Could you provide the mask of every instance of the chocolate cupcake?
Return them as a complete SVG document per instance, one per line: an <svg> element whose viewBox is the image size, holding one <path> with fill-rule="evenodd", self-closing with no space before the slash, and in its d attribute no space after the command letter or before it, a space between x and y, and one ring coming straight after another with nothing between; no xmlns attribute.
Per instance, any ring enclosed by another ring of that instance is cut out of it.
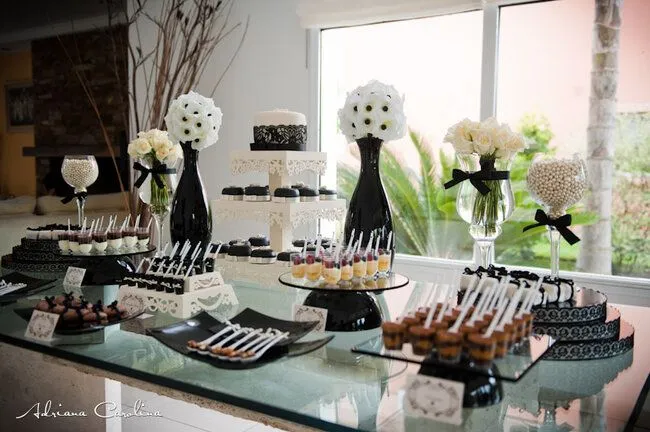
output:
<svg viewBox="0 0 650 432"><path fill-rule="evenodd" d="M319 201L319 192L311 188L305 186L305 187L299 189L300 199L301 202L312 202Z"/></svg>
<svg viewBox="0 0 650 432"><path fill-rule="evenodd" d="M249 262L252 251L250 244L246 243L236 243L231 245L227 257L226 255L226 260L235 262L240 261Z"/></svg>
<svg viewBox="0 0 650 432"><path fill-rule="evenodd" d="M291 254L296 252L288 251L284 251L277 254L277 262L290 266L291 262L290 260Z"/></svg>
<svg viewBox="0 0 650 432"><path fill-rule="evenodd" d="M336 200L337 198L337 194L336 190L330 189L326 187L321 187L319 188L320 200L323 201Z"/></svg>
<svg viewBox="0 0 650 432"><path fill-rule="evenodd" d="M268 186L263 186L252 184L244 188L244 201L250 201L254 202L261 201L270 201L271 199L269 188Z"/></svg>
<svg viewBox="0 0 650 432"><path fill-rule="evenodd" d="M242 187L234 186L229 186L222 189L222 198L226 200L238 201L242 201L244 196L244 190Z"/></svg>
<svg viewBox="0 0 650 432"><path fill-rule="evenodd" d="M262 247L251 252L250 262L254 264L270 264L275 262L277 258L277 254L269 247Z"/></svg>
<svg viewBox="0 0 650 432"><path fill-rule="evenodd" d="M248 241L252 247L265 247L270 245L269 239L265 236L263 235L259 235L248 238Z"/></svg>
<svg viewBox="0 0 650 432"><path fill-rule="evenodd" d="M290 187L285 186L281 187L275 189L273 199L274 202L300 202L300 194L298 189Z"/></svg>

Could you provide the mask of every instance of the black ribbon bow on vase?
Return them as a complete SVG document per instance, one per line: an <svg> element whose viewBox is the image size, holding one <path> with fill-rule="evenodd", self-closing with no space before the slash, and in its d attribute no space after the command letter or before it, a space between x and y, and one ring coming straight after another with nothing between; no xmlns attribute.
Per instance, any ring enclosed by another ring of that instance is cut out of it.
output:
<svg viewBox="0 0 650 432"><path fill-rule="evenodd" d="M523 228L524 232L533 228L546 225L555 227L560 233L563 238L571 245L572 245L580 241L580 238L575 235L568 227L571 225L572 219L571 214L566 214L556 219L550 218L542 209L537 209L535 216L535 219L538 223L527 226Z"/></svg>
<svg viewBox="0 0 650 432"><path fill-rule="evenodd" d="M76 198L79 199L85 200L87 197L87 192L77 192L79 193L75 193L68 195L62 199L60 201L64 204L70 203L69 202Z"/></svg>
<svg viewBox="0 0 650 432"><path fill-rule="evenodd" d="M144 166L138 162L135 162L133 166L134 169L141 172L139 177L134 184L135 188L140 188L149 174L151 174L152 178L156 183L159 188L164 188L164 183L160 175L177 173L175 168L168 168L165 163L160 165L150 168Z"/></svg>
<svg viewBox="0 0 650 432"><path fill-rule="evenodd" d="M483 182L486 180L507 180L509 177L509 171L499 171L483 168L479 171L473 172L468 172L457 169L452 169L452 179L444 184L444 188L448 189L463 181L468 180L482 195L486 195L490 192L490 188Z"/></svg>

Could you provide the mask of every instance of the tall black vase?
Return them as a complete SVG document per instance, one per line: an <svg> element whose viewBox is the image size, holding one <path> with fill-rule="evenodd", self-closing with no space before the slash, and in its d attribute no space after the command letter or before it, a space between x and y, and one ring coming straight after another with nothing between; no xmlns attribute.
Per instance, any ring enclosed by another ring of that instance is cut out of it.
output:
<svg viewBox="0 0 650 432"><path fill-rule="evenodd" d="M367 137L356 140L360 151L361 167L357 184L350 201L346 218L344 232L345 243L349 243L352 230L355 230L355 239L359 238L360 233L363 232L363 245L365 246L371 233L373 233L373 247L378 235L380 239L380 247L385 248L388 238L388 234L393 231L392 217L388 201L383 187L379 170L379 163L382 140L374 137ZM391 250L396 243L394 231Z"/></svg>
<svg viewBox="0 0 650 432"><path fill-rule="evenodd" d="M191 147L191 142L185 142L180 144L184 153L183 170L173 198L170 216L170 229L172 245L178 242L183 243L189 239L193 249L198 242L204 251L211 241L212 225L211 211L204 187L201 179L198 167L198 158L199 152Z"/></svg>

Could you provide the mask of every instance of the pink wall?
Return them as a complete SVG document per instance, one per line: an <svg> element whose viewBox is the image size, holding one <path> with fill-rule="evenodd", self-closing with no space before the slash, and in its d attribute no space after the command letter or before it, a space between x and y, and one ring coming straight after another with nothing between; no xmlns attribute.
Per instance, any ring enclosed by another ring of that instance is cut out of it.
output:
<svg viewBox="0 0 650 432"><path fill-rule="evenodd" d="M594 13L594 0L563 0L558 2L539 3L501 8L497 112L500 120L516 124L525 112L541 113L546 115L556 136L552 143L561 155L585 150L590 87L592 33ZM641 110L650 112L650 2L646 0L624 0L619 59L620 73L618 95L619 111Z"/></svg>

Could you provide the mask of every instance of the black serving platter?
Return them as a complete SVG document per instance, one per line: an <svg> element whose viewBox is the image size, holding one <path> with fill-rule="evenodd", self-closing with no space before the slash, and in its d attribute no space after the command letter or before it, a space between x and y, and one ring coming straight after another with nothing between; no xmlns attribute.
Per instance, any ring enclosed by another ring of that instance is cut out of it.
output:
<svg viewBox="0 0 650 432"><path fill-rule="evenodd" d="M75 335L96 332L110 326L122 323L133 319L144 313L144 308L119 319L112 320L105 324L93 323L83 323L81 326L77 324L75 325L69 325L62 320L59 321L54 333L60 335ZM19 308L13 311L28 322L31 318L34 308Z"/></svg>
<svg viewBox="0 0 650 432"><path fill-rule="evenodd" d="M49 288L49 285L56 281L53 279L42 279L34 278L18 272L15 272L0 276L0 279L8 283L23 283L27 286L7 294L0 296L0 304L5 304L12 303L22 298L45 290Z"/></svg>
<svg viewBox="0 0 650 432"><path fill-rule="evenodd" d="M226 325L206 312L202 312L187 320L164 327L147 330L147 333L174 350L181 353L223 369L247 369L256 368L285 356L293 356L302 355L321 347L330 341L334 336L326 337L313 342L295 343L315 328L318 322L302 322L281 320L261 313L249 308L248 307L230 320L231 323L239 324L243 327L262 328L274 328L281 331L290 333L288 337L271 348L257 361L249 363L244 363L223 361L209 356L197 354L188 350L186 345L189 340L202 341L221 330Z"/></svg>
<svg viewBox="0 0 650 432"><path fill-rule="evenodd" d="M476 366L463 355L459 363L451 364L438 361L436 350L425 356L414 354L409 343L404 344L402 350L388 350L384 348L382 337L377 336L351 349L355 352L380 357L394 359L427 366L433 366L442 370L453 370L515 382L522 378L526 373L557 341L548 335L532 335L526 340L511 349L504 358L494 360L490 368Z"/></svg>

